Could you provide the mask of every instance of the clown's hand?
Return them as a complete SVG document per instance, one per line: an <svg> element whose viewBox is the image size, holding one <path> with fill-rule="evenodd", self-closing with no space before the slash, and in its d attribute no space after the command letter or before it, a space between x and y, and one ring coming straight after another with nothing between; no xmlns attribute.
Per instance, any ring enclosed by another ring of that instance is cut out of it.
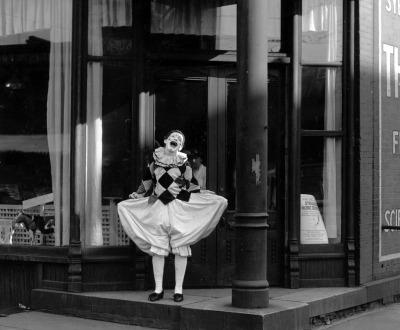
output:
<svg viewBox="0 0 400 330"><path fill-rule="evenodd" d="M143 196L142 194L138 194L137 192L134 192L130 194L129 197L129 198L133 199L137 199Z"/></svg>
<svg viewBox="0 0 400 330"><path fill-rule="evenodd" d="M202 193L206 193L215 195L216 193L213 191L212 191L205 189L200 189L201 194Z"/></svg>

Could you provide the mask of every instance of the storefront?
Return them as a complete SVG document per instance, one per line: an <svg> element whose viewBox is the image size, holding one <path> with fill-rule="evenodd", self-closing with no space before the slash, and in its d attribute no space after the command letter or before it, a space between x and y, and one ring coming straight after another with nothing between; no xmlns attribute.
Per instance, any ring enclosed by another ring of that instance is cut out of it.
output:
<svg viewBox="0 0 400 330"><path fill-rule="evenodd" d="M365 101L366 84L375 82L374 78L362 75L366 67L390 78L389 59L394 58L393 80L397 82L398 52L384 15L398 8L391 2L327 0L268 1L265 38L268 51L259 62L268 63L267 77L253 89L267 95L266 123L267 147L261 159L249 154L251 172L245 173L242 163L247 162L246 145L258 141L244 140L240 134L244 116L254 116L243 108L243 99L257 98L256 92L243 96L240 80L243 74L238 52L249 44L237 24L237 17L246 14L246 6L239 7L236 0L200 1L146 0L135 1L119 0L19 0L3 0L0 7L0 274L11 285L0 290L2 305L29 299L30 290L37 287L68 291L130 290L152 287L152 275L148 258L138 251L124 232L119 222L116 205L137 188L152 151L170 129L181 129L186 135L186 151L199 153L207 170L206 188L229 199L228 209L213 234L194 246L185 279L187 287L230 287L234 279L238 245L237 232L242 227L235 222L243 216L236 204L252 196L242 186L244 175L266 183L264 197L267 257L264 261L269 285L286 287L355 286L382 275L378 268L390 259L388 276L396 275L397 246L394 242L398 231L388 232L371 228L378 223L375 201L387 193L383 180L392 183L394 162L387 169L376 160L378 152L389 152L373 138L382 136L383 144L392 142L391 158L399 154L399 128L393 127L389 138L368 127L378 119L389 125L398 119L393 109L392 116L379 115L384 107L395 109L396 83L393 91L388 87L373 85L372 91L390 93L380 103ZM54 233L33 235L14 220L21 211L54 220ZM398 226L396 196L391 205L380 204L382 225ZM165 287L173 285L173 261L167 259ZM361 15L371 18L371 31L364 31L359 22ZM373 265L378 271L361 272L365 263ZM379 261L374 253L374 246L381 247ZM366 191L380 188L379 197ZM361 247L369 244L372 249L361 253ZM378 165L380 175L368 166Z"/></svg>

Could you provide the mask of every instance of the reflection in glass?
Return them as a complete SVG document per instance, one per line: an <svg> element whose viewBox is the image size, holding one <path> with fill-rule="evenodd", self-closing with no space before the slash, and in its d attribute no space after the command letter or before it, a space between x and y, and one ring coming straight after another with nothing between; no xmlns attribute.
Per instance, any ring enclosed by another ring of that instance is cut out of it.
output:
<svg viewBox="0 0 400 330"><path fill-rule="evenodd" d="M104 81L103 86L102 115L102 142L103 146L102 159L102 197L123 197L128 195L131 191L129 176L130 176L130 138L132 93L132 76L125 73L131 71L131 66L127 63L116 63L108 63L103 66ZM103 199L103 205L106 203Z"/></svg>
<svg viewBox="0 0 400 330"><path fill-rule="evenodd" d="M132 25L132 2L123 0L89 0L89 30L88 49L89 55L102 56L119 56L123 55L127 56L132 54L132 41L130 40L132 33L132 29L130 28Z"/></svg>
<svg viewBox="0 0 400 330"><path fill-rule="evenodd" d="M207 130L208 126L207 103L207 80L193 80L175 79L177 80L158 79L155 94L156 117L155 120L155 147L160 146L164 146L164 138L169 131L175 129L181 130L185 135L186 141L184 147L185 150L191 150L195 149L202 157L204 166L207 166L207 152L208 134Z"/></svg>
<svg viewBox="0 0 400 330"><path fill-rule="evenodd" d="M301 142L302 146L301 161L301 194L308 194L313 196L316 200L325 225L330 243L339 243L341 240L341 219L342 205L341 201L342 195L342 142L341 138L329 137L303 137Z"/></svg>
<svg viewBox="0 0 400 330"><path fill-rule="evenodd" d="M338 62L342 61L343 53L343 0L302 0L302 7L303 12L302 23L302 60L309 62L318 62L322 63L329 62Z"/></svg>
<svg viewBox="0 0 400 330"><path fill-rule="evenodd" d="M161 49L174 51L184 49L228 50L237 50L236 40L237 34L237 0L222 0L218 1L210 0L191 0L187 1L173 0L165 1L151 0L151 48L156 51ZM281 43L281 0L270 0L268 3L268 25L269 52L279 52Z"/></svg>
<svg viewBox="0 0 400 330"><path fill-rule="evenodd" d="M130 170L130 129L132 125L131 115L132 105L132 49L132 2L121 0L89 0L89 22L88 51L90 55L103 57L103 61L92 61L87 64L87 122L85 135L87 147L86 158L90 170L86 171L87 196L85 226L83 233L85 244L94 246L109 245L124 245L129 244L129 240L125 234L118 220L116 205L118 201L127 196L130 182L129 176Z"/></svg>
<svg viewBox="0 0 400 330"><path fill-rule="evenodd" d="M50 3L46 0L26 1L26 6L17 6L13 0L2 0L0 4L0 10L2 22L0 29L0 51L2 55L0 61L0 244L24 244L69 245L69 203L70 189L69 180L70 150L71 48L72 0L55 0ZM50 234L51 230L46 230L39 225L40 235L34 235L35 231L31 221L35 214L38 223L47 216L52 217L55 234ZM23 217L26 221L16 221L18 215L22 210L27 214Z"/></svg>
<svg viewBox="0 0 400 330"><path fill-rule="evenodd" d="M342 130L342 68L303 67L302 72L302 106L301 125L302 129L313 130Z"/></svg>

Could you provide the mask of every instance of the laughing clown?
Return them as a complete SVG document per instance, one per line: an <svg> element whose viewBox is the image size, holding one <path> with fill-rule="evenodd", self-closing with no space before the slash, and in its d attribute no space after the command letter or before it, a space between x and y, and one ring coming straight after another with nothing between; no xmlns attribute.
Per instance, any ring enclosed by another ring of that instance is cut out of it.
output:
<svg viewBox="0 0 400 330"><path fill-rule="evenodd" d="M129 195L130 199L118 203L118 211L121 223L125 231L137 246L144 252L152 256L152 260L155 283L155 291L149 295L149 301L157 301L163 298L164 294L163 285L163 277L165 258L172 252L175 256L175 288L173 300L179 302L183 301L183 281L187 264L187 257L191 256L191 246L212 233L227 206L227 200L211 192L200 190L196 185L196 181L192 176L192 170L187 160L187 155L181 152L185 141L184 135L181 131L173 130L164 139L165 147L158 147L153 154L153 161L148 167L138 190ZM149 196L145 197L152 187L154 192Z"/></svg>

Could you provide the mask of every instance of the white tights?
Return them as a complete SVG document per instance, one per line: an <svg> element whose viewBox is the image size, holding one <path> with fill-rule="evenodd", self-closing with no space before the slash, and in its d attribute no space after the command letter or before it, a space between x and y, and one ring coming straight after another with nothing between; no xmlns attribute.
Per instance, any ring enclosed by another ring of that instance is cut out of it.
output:
<svg viewBox="0 0 400 330"><path fill-rule="evenodd" d="M175 293L177 293L182 294L183 292L183 287L182 289L187 263L187 257L182 257L178 255L175 255Z"/></svg>
<svg viewBox="0 0 400 330"><path fill-rule="evenodd" d="M163 274L164 272L165 256L153 255L152 260L154 277L155 281L155 292L160 294L163 290ZM182 289L187 263L187 257L183 257L176 254L175 257L175 293L183 294L183 289Z"/></svg>
<svg viewBox="0 0 400 330"><path fill-rule="evenodd" d="M154 277L155 281L155 292L160 294L163 290L163 274L164 272L165 256L153 255L152 260Z"/></svg>

